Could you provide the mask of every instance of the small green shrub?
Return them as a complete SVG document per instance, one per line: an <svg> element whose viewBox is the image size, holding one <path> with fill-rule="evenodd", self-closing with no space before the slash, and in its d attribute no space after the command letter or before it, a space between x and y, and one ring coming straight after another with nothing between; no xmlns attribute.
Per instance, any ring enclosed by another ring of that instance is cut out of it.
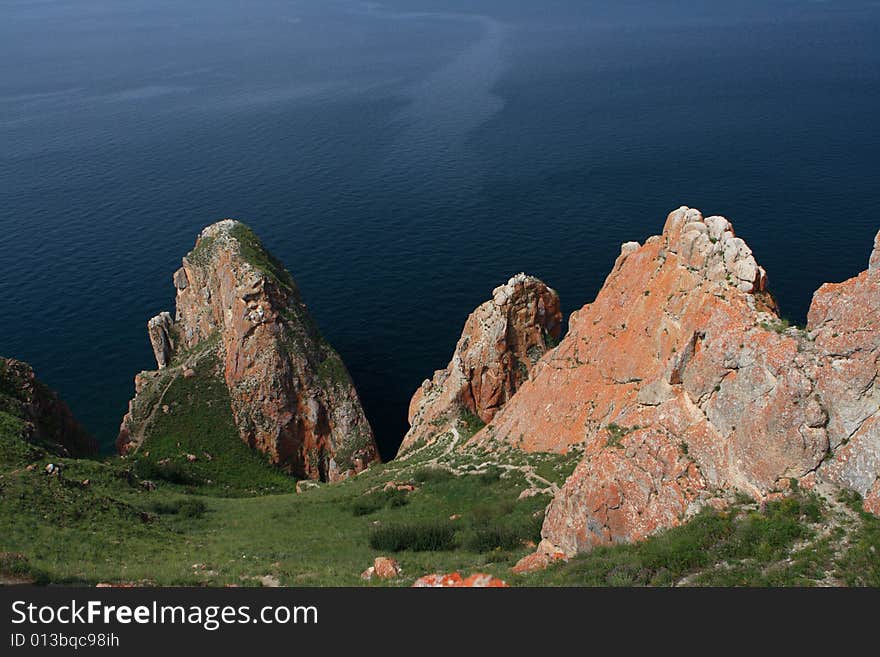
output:
<svg viewBox="0 0 880 657"><path fill-rule="evenodd" d="M47 574L31 566L28 559L24 554L12 552L0 552L0 585L3 579L8 579L19 582L24 581L28 581L38 584L46 584L48 580Z"/></svg>
<svg viewBox="0 0 880 657"><path fill-rule="evenodd" d="M455 546L455 528L447 522L428 523L384 526L373 529L369 538L369 544L374 550L397 552L405 550L416 551L438 551L453 550Z"/></svg>
<svg viewBox="0 0 880 657"><path fill-rule="evenodd" d="M496 550L510 550L522 548L525 542L530 541L537 543L540 539L540 534L543 521L543 514L533 514L532 509L528 504L522 503L517 504L510 499L492 504L479 504L473 507L470 515L468 528L461 537L462 547L471 552L486 552Z"/></svg>
<svg viewBox="0 0 880 657"><path fill-rule="evenodd" d="M354 500L351 506L351 511L354 516L362 516L374 513L387 506L394 508L399 508L406 505L409 501L406 491L394 489L377 491L360 497Z"/></svg>
<svg viewBox="0 0 880 657"><path fill-rule="evenodd" d="M398 490L389 491L388 498L388 506L391 508L399 508L405 506L409 501L408 495L406 491Z"/></svg>
<svg viewBox="0 0 880 657"><path fill-rule="evenodd" d="M503 469L494 465L489 467L486 471L478 475L480 483L484 485L490 485L499 481L504 471Z"/></svg>
<svg viewBox="0 0 880 657"><path fill-rule="evenodd" d="M171 461L164 463L160 463L147 459L139 459L135 465L135 472L139 478L144 479L165 481L169 483L185 486L192 486L201 483L199 480L186 470L182 463Z"/></svg>
<svg viewBox="0 0 880 657"><path fill-rule="evenodd" d="M380 499L379 496L370 495L358 498L351 504L351 511L354 516L364 516L375 512L384 507L385 503L385 499Z"/></svg>
<svg viewBox="0 0 880 657"><path fill-rule="evenodd" d="M816 534L810 523L823 520L825 508L817 496L800 493L765 505L763 510L720 512L707 508L682 525L656 534L636 543L601 547L530 577L546 584L571 584L607 586L662 586L674 584L690 573L689 584L719 586L758 586L805 585L823 577L833 557L832 539L811 543L793 553L792 549L802 541L813 538ZM848 573L859 573L850 583L871 582L868 560L873 554L868 547L861 553L850 551L856 559L865 558L864 562L849 564L843 569Z"/></svg>
<svg viewBox="0 0 880 657"><path fill-rule="evenodd" d="M484 428L486 424L480 417L473 413L468 411L463 411L460 416L460 425L462 437L465 441L469 439L483 428Z"/></svg>
<svg viewBox="0 0 880 657"><path fill-rule="evenodd" d="M854 491L841 490L838 495L838 500L847 505L859 516L861 523L850 537L850 548L845 551L836 565L836 575L849 586L866 587L880 587L880 519L864 510L861 496Z"/></svg>
<svg viewBox="0 0 880 657"><path fill-rule="evenodd" d="M7 575L25 575L29 574L30 569L27 558L22 554L10 552L2 552L0 555L0 574Z"/></svg>
<svg viewBox="0 0 880 657"><path fill-rule="evenodd" d="M472 528L464 534L462 545L466 550L474 552L487 552L497 550L513 550L522 548L526 541L539 542L543 520L543 516L535 517L530 515L525 517L497 519L488 523L472 523Z"/></svg>
<svg viewBox="0 0 880 657"><path fill-rule="evenodd" d="M451 479L455 476L451 471L445 468L436 466L428 466L417 469L412 477L419 483L424 484L437 483L447 481Z"/></svg>
<svg viewBox="0 0 880 657"><path fill-rule="evenodd" d="M159 502L152 504L150 508L152 511L161 515L175 515L181 518L190 519L200 518L206 512L207 508L205 504L202 500L190 498L183 498L172 502Z"/></svg>
<svg viewBox="0 0 880 657"><path fill-rule="evenodd" d="M628 434L640 427L627 427L621 426L615 423L611 423L606 426L608 437L605 444L610 447L622 447L621 440Z"/></svg>
<svg viewBox="0 0 880 657"><path fill-rule="evenodd" d="M471 520L473 524L478 526L494 522L498 519L509 515L513 513L516 504L511 500L505 500L498 503L492 504L478 504L474 506L471 512Z"/></svg>
<svg viewBox="0 0 880 657"><path fill-rule="evenodd" d="M798 329L798 325L792 324L788 319L782 318L778 320L770 322L761 322L759 325L766 330L781 334L791 327Z"/></svg>
<svg viewBox="0 0 880 657"><path fill-rule="evenodd" d="M466 550L474 552L487 552L495 550L511 550L523 547L523 538L517 528L507 527L499 524L492 526L479 528L467 534L463 541L463 546Z"/></svg>

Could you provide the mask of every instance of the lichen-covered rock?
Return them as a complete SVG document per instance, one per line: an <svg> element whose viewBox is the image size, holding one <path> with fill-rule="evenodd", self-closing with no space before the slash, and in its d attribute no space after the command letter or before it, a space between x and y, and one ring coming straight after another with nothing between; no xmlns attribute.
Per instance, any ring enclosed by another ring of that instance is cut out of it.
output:
<svg viewBox="0 0 880 657"><path fill-rule="evenodd" d="M681 399L674 399L657 408L652 408L642 415L645 425L624 428L614 425L588 444L583 459L548 507L542 532L544 539L568 556L605 544L643 539L658 530L678 525L700 505L712 502L713 493L695 461L688 454L688 440L703 438L700 434L708 429L695 408L681 408Z"/></svg>
<svg viewBox="0 0 880 657"><path fill-rule="evenodd" d="M756 497L766 497L786 480L817 474L865 495L867 508L874 508L880 462L877 415L880 393L875 389L880 341L880 270L874 267L844 284L823 286L816 294L806 332L786 325L767 290L767 275L727 220L682 207L669 215L662 235L651 237L642 245L627 242L596 299L571 316L569 334L535 365L529 378L470 444L490 449L499 442L530 451L564 451L582 443L585 456L548 508L542 537L569 555L601 544L642 539L653 532L679 524L705 504L716 504L718 490L741 489ZM880 261L876 248L870 262Z"/></svg>
<svg viewBox="0 0 880 657"><path fill-rule="evenodd" d="M78 422L67 405L56 394L37 379L31 366L21 361L0 357L0 412L10 419L4 423L4 429L18 434L10 437L19 438L65 456L85 456L98 454L98 443Z"/></svg>
<svg viewBox="0 0 880 657"><path fill-rule="evenodd" d="M827 459L818 472L819 477L853 490L863 496L865 509L880 515L880 386L876 383L880 369L880 238L878 233L869 262L869 268L857 276L842 283L822 285L815 294L809 311L807 328L818 360L816 389L828 412L817 417L817 422L827 424L833 458Z"/></svg>
<svg viewBox="0 0 880 657"><path fill-rule="evenodd" d="M558 547L544 539L537 547L536 551L523 557L515 564L511 570L517 574L525 574L545 569L550 565L556 562L567 560L568 555Z"/></svg>
<svg viewBox="0 0 880 657"><path fill-rule="evenodd" d="M271 461L299 477L333 481L360 470L379 458L372 434L347 371L336 351L322 338L309 315L291 275L263 247L252 231L240 222L227 219L205 228L173 279L177 293L175 318L164 312L149 322L149 333L160 371L136 376L136 395L122 424L116 446L125 454L149 439L150 419L172 377L182 376L206 354L218 356L222 368L217 373L228 389L232 412L243 441L269 456Z"/></svg>
<svg viewBox="0 0 880 657"><path fill-rule="evenodd" d="M505 588L509 585L502 580L483 573L475 573L464 579L459 572L455 572L448 574L439 574L435 573L421 577L414 582L413 588Z"/></svg>
<svg viewBox="0 0 880 657"><path fill-rule="evenodd" d="M519 274L494 290L492 299L479 306L468 318L452 359L447 368L436 372L431 380L426 380L412 398L409 409L410 428L400 448L401 454L416 444L448 431L463 415L476 417L481 424L491 421L499 410L528 378L533 365L558 341L561 329L561 312L557 293L535 277Z"/></svg>

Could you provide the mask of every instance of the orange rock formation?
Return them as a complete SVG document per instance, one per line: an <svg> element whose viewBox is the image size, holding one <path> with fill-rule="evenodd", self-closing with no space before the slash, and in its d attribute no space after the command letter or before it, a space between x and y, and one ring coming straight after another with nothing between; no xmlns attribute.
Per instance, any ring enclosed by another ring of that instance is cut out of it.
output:
<svg viewBox="0 0 880 657"><path fill-rule="evenodd" d="M875 385L880 344L880 258L876 245L867 271L844 283L823 286L815 295L805 331L782 322L767 288L767 275L725 217L703 217L699 211L684 207L670 213L662 233L642 243L626 243L596 300L571 315L569 332L557 347L543 356L514 395L470 442L488 450L500 442L526 450L564 452L576 443L584 447L584 457L548 508L542 534L543 560L548 562L560 551L569 555L601 544L642 539L655 531L681 523L723 491L739 489L762 499L790 478L823 478L863 494L866 510L880 507L880 392Z"/></svg>
<svg viewBox="0 0 880 657"><path fill-rule="evenodd" d="M561 314L558 295L538 279L524 274L519 274L494 290L492 299L479 306L468 318L452 359L446 369L437 371L431 380L424 381L411 400L409 410L410 429L404 439L400 449L401 454L420 441L426 441L453 428L463 416L475 416L482 423L489 422L529 376L532 367L559 338L561 329Z"/></svg>

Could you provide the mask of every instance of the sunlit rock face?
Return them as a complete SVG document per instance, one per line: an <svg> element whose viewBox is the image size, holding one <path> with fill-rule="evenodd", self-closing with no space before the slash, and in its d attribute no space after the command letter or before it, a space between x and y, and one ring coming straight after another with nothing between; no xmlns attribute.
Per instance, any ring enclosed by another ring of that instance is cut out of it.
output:
<svg viewBox="0 0 880 657"><path fill-rule="evenodd" d="M596 299L571 315L568 335L533 366L529 378L470 443L488 449L500 443L530 451L566 451L573 445L584 446L584 458L549 506L543 529L545 545L570 555L603 544L641 539L658 530L680 524L703 505L716 503L719 495L737 489L762 498L791 478L825 478L865 495L867 509L877 509L878 442L876 389L879 256L875 248L869 270L842 284L823 286L815 295L806 330L790 327L778 316L764 270L725 217L703 217L700 212L683 206L669 215L662 233L639 243L627 242Z"/></svg>

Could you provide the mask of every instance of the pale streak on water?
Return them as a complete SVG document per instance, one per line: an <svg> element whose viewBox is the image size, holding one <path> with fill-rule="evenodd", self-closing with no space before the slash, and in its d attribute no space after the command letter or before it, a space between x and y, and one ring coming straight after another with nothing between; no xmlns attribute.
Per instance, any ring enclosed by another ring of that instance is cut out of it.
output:
<svg viewBox="0 0 880 657"><path fill-rule="evenodd" d="M394 21L458 22L479 26L481 33L479 38L440 69L406 89L407 104L392 120L392 130L398 135L379 163L378 175L385 181L395 185L404 185L414 196L426 192L440 173L443 180L452 182L461 189L473 189L481 184L486 166L474 152L465 153L468 136L504 108L504 99L493 92L493 87L503 73L505 66L505 42L509 28L502 22L487 16L450 13L389 13L373 8L373 12Z"/></svg>

